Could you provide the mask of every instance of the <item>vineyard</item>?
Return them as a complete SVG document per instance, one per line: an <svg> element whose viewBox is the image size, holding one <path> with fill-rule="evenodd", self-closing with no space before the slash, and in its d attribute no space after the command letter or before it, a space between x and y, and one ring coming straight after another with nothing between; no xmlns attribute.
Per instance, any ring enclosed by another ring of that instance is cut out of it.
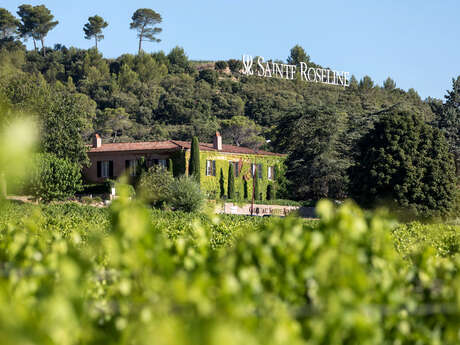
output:
<svg viewBox="0 0 460 345"><path fill-rule="evenodd" d="M321 221L306 221L295 218L260 218L153 211L136 202L121 197L108 209L72 204L39 205L3 203L0 210L0 337L4 344L288 344L456 344L460 341L457 321L460 313L459 240L460 228L446 225L397 224L384 213L365 214L351 203L336 209L326 200L318 205Z"/></svg>

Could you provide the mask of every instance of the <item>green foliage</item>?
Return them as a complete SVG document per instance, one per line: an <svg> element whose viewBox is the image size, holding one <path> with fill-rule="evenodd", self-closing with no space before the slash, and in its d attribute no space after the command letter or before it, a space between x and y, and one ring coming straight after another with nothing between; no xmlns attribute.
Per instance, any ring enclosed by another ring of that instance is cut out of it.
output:
<svg viewBox="0 0 460 345"><path fill-rule="evenodd" d="M222 130L222 134L223 140L230 144L238 146L243 146L253 148L258 148L264 144L265 144L265 140L260 134L262 130L260 126L259 126L253 121L244 116L234 116L230 119L221 121Z"/></svg>
<svg viewBox="0 0 460 345"><path fill-rule="evenodd" d="M3 39L7 39L15 36L17 32L19 24L19 20L16 19L9 11L4 8L0 8L0 37L3 41Z"/></svg>
<svg viewBox="0 0 460 345"><path fill-rule="evenodd" d="M274 193L272 184L268 184L267 186L266 199L268 200L272 200L276 198L273 196L273 192Z"/></svg>
<svg viewBox="0 0 460 345"><path fill-rule="evenodd" d="M197 137L193 137L193 139L191 145L191 153L189 163L189 176L193 177L199 184L200 182L200 175L201 171L200 166L200 153L199 142Z"/></svg>
<svg viewBox="0 0 460 345"><path fill-rule="evenodd" d="M157 207L161 206L168 201L169 195L169 189L174 179L171 173L163 168L159 166L153 166L148 171L143 173L140 178L139 182L137 186L138 192L140 199L149 204Z"/></svg>
<svg viewBox="0 0 460 345"><path fill-rule="evenodd" d="M301 61L302 62L307 63L308 67L310 67L310 58L302 47L298 45L295 45L290 51L290 55L287 60L287 64L299 65Z"/></svg>
<svg viewBox="0 0 460 345"><path fill-rule="evenodd" d="M173 163L173 175L174 177L178 177L185 174L186 172L186 160L185 153L181 151L176 151L178 152L173 153L172 157Z"/></svg>
<svg viewBox="0 0 460 345"><path fill-rule="evenodd" d="M50 30L51 30L60 22L56 21L53 21L54 17L46 6L42 5L33 6L29 5L21 5L18 12L17 12L20 17L22 22L19 27L19 31L21 32L21 36L25 38L32 37L34 41L34 46L36 40L40 40L42 45L43 54L45 57L46 53L44 44L44 40Z"/></svg>
<svg viewBox="0 0 460 345"><path fill-rule="evenodd" d="M453 206L455 194L455 169L452 157L449 153L445 138L440 131L425 124L418 116L402 111L395 111L382 116L373 130L363 137L360 143L360 153L357 166L352 170L353 186L352 190L356 199L367 207L371 207L379 203L386 202L403 210L403 216L409 218L415 216L422 217L447 216Z"/></svg>
<svg viewBox="0 0 460 345"><path fill-rule="evenodd" d="M170 66L170 72L175 74L182 73L189 73L193 72L193 68L192 68L188 58L183 48L176 46L177 47L173 48L167 56Z"/></svg>
<svg viewBox="0 0 460 345"><path fill-rule="evenodd" d="M198 76L198 80L203 80L213 86L217 84L218 78L218 73L213 70L209 69L205 69L200 71Z"/></svg>
<svg viewBox="0 0 460 345"><path fill-rule="evenodd" d="M224 175L223 170L224 169L220 168L219 182L220 192L220 197L221 199L225 197L225 179Z"/></svg>
<svg viewBox="0 0 460 345"><path fill-rule="evenodd" d="M314 107L303 105L298 108L292 109L290 115L285 117L280 123L277 129L277 136L281 140L280 144L289 154L286 163L287 167L286 176L290 182L290 195L302 200L328 198L342 199L346 196L348 183L347 169L351 164L351 155L346 155L348 147L346 147L348 133L346 133L346 115L341 113L330 107Z"/></svg>
<svg viewBox="0 0 460 345"><path fill-rule="evenodd" d="M258 168L256 168L255 173L253 176L254 190L254 199L256 200L260 200L264 199L261 197L260 189L261 191L260 184L260 180L258 176Z"/></svg>
<svg viewBox="0 0 460 345"><path fill-rule="evenodd" d="M38 199L47 202L54 200L63 200L73 196L82 189L82 184L80 166L77 164L65 159L59 158L52 154L38 154L35 160L34 168L30 178L28 189L33 196Z"/></svg>
<svg viewBox="0 0 460 345"><path fill-rule="evenodd" d="M230 162L228 169L228 182L227 195L229 199L235 199L235 180L234 167Z"/></svg>
<svg viewBox="0 0 460 345"><path fill-rule="evenodd" d="M228 67L228 63L225 61L219 60L221 61L216 61L215 64L215 68L219 71L223 71Z"/></svg>
<svg viewBox="0 0 460 345"><path fill-rule="evenodd" d="M235 73L239 72L243 67L243 65L241 61L237 59L231 59L227 62L231 71Z"/></svg>
<svg viewBox="0 0 460 345"><path fill-rule="evenodd" d="M458 343L456 309L448 308L459 298L456 286L459 259L454 243L458 241L458 228L424 228L418 223L409 224L410 229L397 227L383 215L366 216L355 206L347 204L336 210L326 201L318 206L321 222L306 222L293 218L282 219L227 216L210 218L192 213L148 211L137 203L122 197L108 209L70 204L43 206L8 204L2 210L0 221L0 256L10 269L2 271L0 295L5 302L0 308L1 332L4 343L15 343L19 340L45 339L52 344L96 343L102 340L121 345L128 338L142 344L150 342L153 335L171 343L247 344L249 339L252 344L365 344L412 343L431 344L437 341L449 345ZM404 248L399 239L403 233L415 237ZM423 240L425 231L435 236L432 240ZM414 245L421 240L428 246ZM397 243L395 251L391 231ZM34 314L30 310L48 311ZM429 247L432 242L438 250Z"/></svg>
<svg viewBox="0 0 460 345"><path fill-rule="evenodd" d="M141 53L142 47L142 41L158 42L162 41L155 36L160 33L161 33L162 29L155 26L163 21L160 14L151 9L142 8L135 11L132 17L132 21L130 24L130 29L134 29L138 31L139 45L138 53Z"/></svg>
<svg viewBox="0 0 460 345"><path fill-rule="evenodd" d="M182 176L178 178L173 180L169 186L168 191L168 197L167 201L170 206L175 210L187 212L195 212L200 210L203 205L204 199L204 194L201 192L199 184L194 178L186 176Z"/></svg>
<svg viewBox="0 0 460 345"><path fill-rule="evenodd" d="M60 158L67 159L72 162L82 165L88 163L88 158L86 152L86 148L81 135L84 125L85 117L87 117L86 109L81 107L78 97L75 95L64 93L58 93L55 97L53 101L42 115L42 125L41 142L42 150L55 155Z"/></svg>
<svg viewBox="0 0 460 345"><path fill-rule="evenodd" d="M85 34L85 39L90 39L94 38L95 42L95 47L97 51L97 45L98 41L104 39L104 35L102 33L102 29L107 28L108 24L103 18L97 15L88 18L88 23L84 24L83 30Z"/></svg>
<svg viewBox="0 0 460 345"><path fill-rule="evenodd" d="M445 96L446 102L435 109L435 124L444 134L448 142L450 152L454 155L456 165L457 179L460 175L460 75L457 78L452 80L452 90Z"/></svg>

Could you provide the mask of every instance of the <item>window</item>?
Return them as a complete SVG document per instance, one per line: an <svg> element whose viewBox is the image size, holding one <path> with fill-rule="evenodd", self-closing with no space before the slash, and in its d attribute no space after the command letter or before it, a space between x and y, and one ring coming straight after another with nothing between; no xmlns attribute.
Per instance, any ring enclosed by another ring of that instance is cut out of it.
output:
<svg viewBox="0 0 460 345"><path fill-rule="evenodd" d="M100 178L113 178L113 161L107 161L109 160L105 161L97 161L97 177Z"/></svg>
<svg viewBox="0 0 460 345"><path fill-rule="evenodd" d="M127 160L125 161L126 169L130 176L136 176L137 171L138 161L136 160Z"/></svg>
<svg viewBox="0 0 460 345"><path fill-rule="evenodd" d="M102 161L101 166L101 177L106 178L108 178L110 176L109 171L109 161Z"/></svg>
<svg viewBox="0 0 460 345"><path fill-rule="evenodd" d="M166 159L159 159L158 162L159 166L166 169L167 167L167 163Z"/></svg>
<svg viewBox="0 0 460 345"><path fill-rule="evenodd" d="M251 168L252 176L254 177L256 166L257 168L257 175L259 179L262 179L262 164L251 164Z"/></svg>
<svg viewBox="0 0 460 345"><path fill-rule="evenodd" d="M206 163L206 176L216 176L216 161L214 160L207 160Z"/></svg>
<svg viewBox="0 0 460 345"><path fill-rule="evenodd" d="M275 176L274 166L273 168L273 166L269 166L267 172L267 176L268 180L274 180Z"/></svg>
<svg viewBox="0 0 460 345"><path fill-rule="evenodd" d="M237 177L239 176L239 162L237 161L233 162L231 162L229 163L233 166L234 172L234 176Z"/></svg>

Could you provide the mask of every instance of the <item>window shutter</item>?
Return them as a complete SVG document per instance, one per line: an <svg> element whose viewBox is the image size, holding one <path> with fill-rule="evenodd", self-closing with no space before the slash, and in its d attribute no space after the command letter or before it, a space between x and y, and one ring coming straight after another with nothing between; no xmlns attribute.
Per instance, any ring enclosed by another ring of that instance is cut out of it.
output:
<svg viewBox="0 0 460 345"><path fill-rule="evenodd" d="M101 169L102 171L101 164L102 162L101 161L97 161L97 177L100 178L101 176Z"/></svg>
<svg viewBox="0 0 460 345"><path fill-rule="evenodd" d="M213 176L216 176L216 161L214 161L216 160L212 161L212 166Z"/></svg>
<svg viewBox="0 0 460 345"><path fill-rule="evenodd" d="M113 178L113 162L111 159L109 162L109 177L112 178Z"/></svg>
<svg viewBox="0 0 460 345"><path fill-rule="evenodd" d="M263 166L264 165L260 164L258 166L258 175L259 179L260 179L264 178L261 176L263 176L262 171Z"/></svg>

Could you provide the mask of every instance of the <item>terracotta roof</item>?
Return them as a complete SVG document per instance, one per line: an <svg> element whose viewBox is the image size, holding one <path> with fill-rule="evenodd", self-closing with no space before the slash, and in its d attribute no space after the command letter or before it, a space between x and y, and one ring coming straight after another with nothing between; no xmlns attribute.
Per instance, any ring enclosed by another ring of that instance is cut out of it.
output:
<svg viewBox="0 0 460 345"><path fill-rule="evenodd" d="M189 149L191 148L191 142L172 140L167 141L147 142L119 143L107 143L98 148L90 147L88 152L109 152L132 151L166 150ZM255 151L255 150L245 147L229 145L222 145L222 150L215 149L212 143L200 143L200 151L210 151L240 154L252 154L276 156L284 156L286 155L260 150Z"/></svg>
<svg viewBox="0 0 460 345"><path fill-rule="evenodd" d="M99 148L91 147L88 152L107 152L130 151L158 150L172 150L177 149L180 147L171 141L158 141L156 142L144 142L122 143L110 143L102 144Z"/></svg>

